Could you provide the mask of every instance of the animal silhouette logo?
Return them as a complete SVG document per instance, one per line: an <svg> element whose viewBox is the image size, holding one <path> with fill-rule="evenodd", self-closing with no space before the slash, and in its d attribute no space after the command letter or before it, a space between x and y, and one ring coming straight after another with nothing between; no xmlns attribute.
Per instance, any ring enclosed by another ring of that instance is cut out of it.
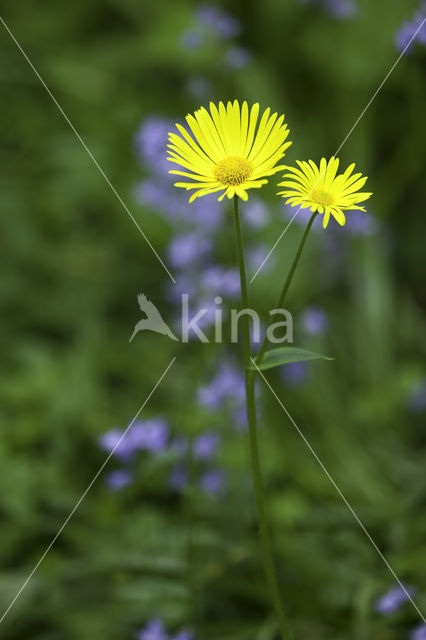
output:
<svg viewBox="0 0 426 640"><path fill-rule="evenodd" d="M165 335L178 342L178 339L164 321L160 313L153 303L143 294L138 294L138 300L139 306L142 312L146 314L146 318L140 320L136 325L133 333L129 340L129 344L140 330L141 331L148 330Z"/></svg>

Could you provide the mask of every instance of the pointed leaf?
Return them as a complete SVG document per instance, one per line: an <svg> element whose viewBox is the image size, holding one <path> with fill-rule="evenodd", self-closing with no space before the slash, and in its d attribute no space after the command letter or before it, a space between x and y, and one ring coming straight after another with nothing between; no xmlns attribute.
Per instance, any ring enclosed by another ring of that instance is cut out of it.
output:
<svg viewBox="0 0 426 640"><path fill-rule="evenodd" d="M263 370L291 363L316 359L333 360L333 358L326 356L307 350L297 347L281 347L279 348L273 349L266 352L262 360L261 364L256 367L253 363L249 366L249 370L258 370L257 369Z"/></svg>

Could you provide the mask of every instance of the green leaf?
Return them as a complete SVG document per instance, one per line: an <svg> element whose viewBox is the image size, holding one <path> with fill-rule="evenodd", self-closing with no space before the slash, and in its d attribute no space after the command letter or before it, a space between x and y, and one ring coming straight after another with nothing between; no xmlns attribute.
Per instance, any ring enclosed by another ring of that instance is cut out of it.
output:
<svg viewBox="0 0 426 640"><path fill-rule="evenodd" d="M335 359L330 357L297 347L283 347L275 349L266 352L260 365L256 366L252 363L249 367L250 370L256 370L258 369L263 370L290 363L318 359L331 360Z"/></svg>

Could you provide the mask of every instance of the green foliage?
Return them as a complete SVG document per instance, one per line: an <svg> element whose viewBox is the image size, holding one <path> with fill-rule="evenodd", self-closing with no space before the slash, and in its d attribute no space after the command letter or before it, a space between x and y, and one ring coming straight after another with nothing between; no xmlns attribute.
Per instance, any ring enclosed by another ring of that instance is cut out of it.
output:
<svg viewBox="0 0 426 640"><path fill-rule="evenodd" d="M280 366L286 364L319 359L332 360L332 358L298 347L291 347L287 346L266 351L264 357L259 365L253 364L248 368L251 370L264 370Z"/></svg>

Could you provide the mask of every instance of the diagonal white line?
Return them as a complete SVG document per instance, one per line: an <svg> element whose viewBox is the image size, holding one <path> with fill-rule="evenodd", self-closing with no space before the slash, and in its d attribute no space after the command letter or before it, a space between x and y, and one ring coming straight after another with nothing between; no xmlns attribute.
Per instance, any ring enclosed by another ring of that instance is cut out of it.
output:
<svg viewBox="0 0 426 640"><path fill-rule="evenodd" d="M349 138L384 85L419 32L425 23L426 21L426 17L420 25L406 46L392 66L374 93L348 133L333 155L336 156L341 150ZM283 237L301 209L304 201L307 199L323 176L325 172L324 170L320 175L309 193L304 198L302 203L273 246L251 279L250 284L252 283Z"/></svg>
<svg viewBox="0 0 426 640"><path fill-rule="evenodd" d="M257 365L254 359L250 358L253 364L269 389L291 422L298 433L301 437L316 460L335 489L351 513L354 518L369 540L405 594L417 612L424 623L426 623L426 619L414 601L407 589L399 578L366 528L342 492L307 439L303 433L289 413L264 375Z"/></svg>
<svg viewBox="0 0 426 640"><path fill-rule="evenodd" d="M92 487L102 472L127 433L138 417L165 376L177 358L175 356L171 361L154 386L138 411L104 462L101 466L84 492L50 543L9 605L3 614L0 619L1 624L43 561L69 522Z"/></svg>
<svg viewBox="0 0 426 640"><path fill-rule="evenodd" d="M40 74L33 64L28 56L2 17L0 15L0 20L3 25L29 65L60 112L91 159L120 203L135 225L167 273L171 280L175 283L174 278L165 264L134 217L125 203L109 179L88 147L53 94Z"/></svg>

